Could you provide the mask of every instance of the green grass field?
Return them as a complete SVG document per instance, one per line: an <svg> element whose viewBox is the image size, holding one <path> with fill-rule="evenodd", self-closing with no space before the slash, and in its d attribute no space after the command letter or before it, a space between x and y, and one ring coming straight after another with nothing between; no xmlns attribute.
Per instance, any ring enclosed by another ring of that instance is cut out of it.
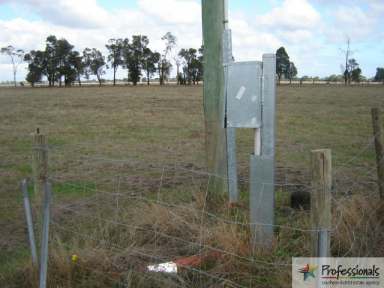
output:
<svg viewBox="0 0 384 288"><path fill-rule="evenodd" d="M201 216L201 211L206 209L205 187L210 177L205 173L204 126L202 99L202 87L149 87L23 88L18 89L0 88L0 234L0 287L35 287L34 275L29 263L29 252L19 183L21 179L31 177L32 134L37 128L48 137L50 174L54 189L53 222L51 232L50 287L218 287L218 282L224 287L291 287L286 278L291 268L283 269L279 266L268 269L260 263L250 263L243 259L249 257L248 228ZM384 87L355 87L315 86L308 85L303 87L282 86L278 88L277 126L277 183L284 183L276 189L278 224L309 228L304 211L289 211L289 193L299 186L307 187L309 183L309 159L311 149L332 148L335 196L340 204L334 213L344 212L342 223L333 239L332 250L334 254L352 256L364 255L383 256L383 249L374 246L376 239L369 238L353 239L359 244L348 246L352 227L365 236L361 218L371 222L376 218L366 213L373 207L364 200L377 198L375 158L372 136L370 108L384 106ZM215 247L223 251L232 251L219 263L213 263L196 271L188 271L175 278L149 275L142 272L143 265L161 260L165 261L198 253L209 247ZM253 131L243 129L238 132L238 157L243 209L239 208L235 212L227 210L224 196L211 211L226 220L247 221L247 193L248 161L253 145ZM310 247L301 244L311 236L282 228L276 231L278 236L273 251L258 258L271 263L289 262L292 255L308 255ZM69 259L72 254L79 254L79 263L73 263ZM356 208L355 214L347 214L351 207ZM379 235L383 235L382 226L378 226ZM192 243L200 243L198 248Z"/></svg>

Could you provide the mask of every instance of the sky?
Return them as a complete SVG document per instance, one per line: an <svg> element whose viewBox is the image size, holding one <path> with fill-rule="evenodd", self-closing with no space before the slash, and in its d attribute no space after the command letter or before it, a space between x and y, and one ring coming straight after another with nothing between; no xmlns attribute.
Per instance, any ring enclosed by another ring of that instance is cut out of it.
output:
<svg viewBox="0 0 384 288"><path fill-rule="evenodd" d="M260 60L263 53L274 53L281 45L285 47L291 59L297 67L299 76L317 76L324 77L333 74L340 74L343 61L343 51L346 47L346 40L349 36L351 41L352 57L356 59L365 76L373 78L377 67L384 67L384 0L337 0L229 0L229 27L232 31L234 56L237 61ZM165 49L161 37L169 31L177 37L177 49L193 47L198 48L202 43L201 10L201 0L54 0L0 0L0 47L11 45L24 50L43 49L46 37L52 34L66 39L80 51L87 47L99 49L106 54L105 45L110 38L126 38L138 34L147 35L150 40L150 48L161 52ZM12 80L12 67L8 58L0 55L0 81ZM24 80L26 72L26 64L19 66L18 80ZM126 72L120 69L117 76L124 77ZM110 79L111 71L104 76Z"/></svg>

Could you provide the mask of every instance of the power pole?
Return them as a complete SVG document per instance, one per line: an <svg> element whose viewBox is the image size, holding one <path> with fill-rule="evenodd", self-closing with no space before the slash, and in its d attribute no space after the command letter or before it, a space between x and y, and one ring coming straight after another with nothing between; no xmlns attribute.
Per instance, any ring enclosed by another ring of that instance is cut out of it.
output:
<svg viewBox="0 0 384 288"><path fill-rule="evenodd" d="M206 142L207 164L209 172L214 175L210 180L209 191L210 195L221 193L225 194L228 190L228 184L226 179L228 175L227 150L226 130L223 125L223 121L225 113L224 76L223 57L223 34L225 26L226 0L202 0L202 16L203 30L204 52L204 107L206 135Z"/></svg>

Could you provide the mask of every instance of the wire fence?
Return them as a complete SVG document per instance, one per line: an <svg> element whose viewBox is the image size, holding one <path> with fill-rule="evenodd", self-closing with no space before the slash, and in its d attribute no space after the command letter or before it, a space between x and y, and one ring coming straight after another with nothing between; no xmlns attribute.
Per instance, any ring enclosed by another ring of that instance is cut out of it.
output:
<svg viewBox="0 0 384 288"><path fill-rule="evenodd" d="M118 287L206 287L290 287L291 256L311 256L311 236L320 230L312 227L309 206L311 190L309 162L307 158L292 159L289 145L297 140L292 138L290 131L282 131L277 146L276 183L262 183L262 185L274 185L276 194L275 223L250 222L249 217L249 187L248 146L243 142L239 143L239 178L240 202L235 206L228 206L228 195L210 195L207 189L214 178L231 179L207 172L205 165L203 123L194 121L199 117L185 113L183 123L173 121L164 126L156 117L146 122L92 124L92 118L81 127L49 128L49 180L52 184L53 194L48 278L52 286L71 286ZM345 147L354 145L353 154L335 152L332 194L332 227L330 231L333 256L381 256L382 250L383 225L379 218L381 206L376 204L377 194L376 168L373 164L374 154L374 137L359 136L355 143L346 143ZM255 250L250 243L250 226L273 227L275 238L270 251ZM137 112L143 117L158 112L169 117L181 109L166 97L167 107L160 106ZM148 272L148 266L174 261L181 270L171 276ZM9 210L20 208L21 204L4 200L0 207ZM308 152L297 144L295 155L304 154ZM78 133L81 129L82 140L67 140ZM290 120L286 113L280 120L285 126ZM155 96L149 104L157 106ZM115 106L110 113L120 113ZM75 254L79 260L71 260ZM190 129L186 129L187 121Z"/></svg>
<svg viewBox="0 0 384 288"><path fill-rule="evenodd" d="M265 275L290 274L292 256L309 256L311 252L309 242L313 234L321 230L311 227L310 213L305 206L306 197L297 210L291 207L291 194L299 191L310 195L311 189L308 171L301 171L303 176L299 181L290 182L287 167L277 168L277 183L263 183L263 185L274 185L276 193L276 224L249 222L248 194L249 178L241 174L238 179L242 197L237 207L228 207L225 194L212 200L207 192L211 179L221 176L207 172L205 168L189 163L184 164L176 158L165 161L150 161L138 158L113 158L106 155L82 155L92 144L87 142L69 145L51 146L50 150L52 170L49 179L53 183L54 199L53 204L51 251L55 260L58 254L65 258L72 271L76 269L102 275L112 283L128 284L139 276L145 283L156 282L158 286L171 287L215 287L220 284L226 287L257 287ZM364 192L373 198L377 192L375 176L376 168L357 167L360 176L351 180L349 173L345 173L343 168L352 166L362 157L373 149L373 137L354 156L337 166L333 173L333 187L332 196L333 222L330 232L332 240L332 252L334 256L357 256L378 251L368 251L367 242L372 242L372 234L378 231L381 236L379 223L376 227L369 226L376 221L378 207L354 197ZM276 241L273 245L273 254L254 250L249 240L249 226L273 226ZM178 265L179 272L171 277L148 272L148 265L181 261L195 255L194 264ZM99 253L106 258L98 265L92 263ZM78 255L79 261L73 264L70 258L74 254ZM71 281L81 281L71 273ZM369 208L358 211L350 209L351 205L355 208ZM58 275L50 276L52 282L57 281ZM69 156L72 149L78 157ZM208 264L203 262L209 258ZM61 254L56 251L66 251Z"/></svg>
<svg viewBox="0 0 384 288"><path fill-rule="evenodd" d="M310 213L302 202L300 209L291 208L291 194L297 192L312 193L308 171L300 171L301 177L290 183L290 171L283 165L277 168L277 183L262 183L275 186L276 196L276 223L272 224L249 221L248 194L249 178L244 174L240 174L238 179L242 197L238 207L228 207L225 194L212 202L208 194L208 187L213 178L221 176L207 172L204 167L190 163L183 163L176 157L160 161L142 159L138 157L113 158L108 155L85 153L94 143L84 142L74 144L49 146L51 169L49 179L53 184L52 223L50 246L51 257L49 279L56 284L60 277L69 278L75 282L88 273L93 273L109 282L124 285L130 281L137 281L136 276L146 283L156 282L158 286L177 287L214 287L215 283L229 287L257 287L264 275L290 274L292 256L309 256L311 252L309 243L312 234L320 231L311 227ZM377 218L379 207L370 203L377 193L376 168L356 165L354 173L358 177L352 178L344 168L353 166L373 150L374 138L369 138L359 152L335 167L333 174L333 190L332 194L333 222L331 232L333 256L343 256L378 255L374 245L380 245L378 238L382 237L382 227ZM276 238L272 253L254 252L249 242L249 226L273 226ZM179 265L180 273L171 277L147 272L147 266L196 256L205 259L205 255L212 256L210 265L200 262L196 265ZM55 274L62 263L70 267L69 275ZM100 253L105 259L98 264L93 263ZM75 253L80 259L76 264L70 259ZM2 203L5 209L12 208L6 203ZM354 197L365 194L364 199Z"/></svg>

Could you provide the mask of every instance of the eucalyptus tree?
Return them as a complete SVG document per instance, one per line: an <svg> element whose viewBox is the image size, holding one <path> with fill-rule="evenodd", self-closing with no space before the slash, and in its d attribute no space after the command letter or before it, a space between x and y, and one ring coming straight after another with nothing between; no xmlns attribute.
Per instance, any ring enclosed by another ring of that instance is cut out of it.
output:
<svg viewBox="0 0 384 288"><path fill-rule="evenodd" d="M143 65L143 59L144 51L147 47L149 43L148 37L143 35L134 35L130 44L126 45L124 49L124 59L125 65L128 69L128 81L131 81L135 86L140 80L142 67Z"/></svg>
<svg viewBox="0 0 384 288"><path fill-rule="evenodd" d="M66 39L62 38L57 40L55 44L55 54L57 66L57 79L59 82L59 86L61 86L64 77L65 86L69 86L73 82L76 80L76 71L73 66L72 58L73 50L74 46L69 43Z"/></svg>
<svg viewBox="0 0 384 288"><path fill-rule="evenodd" d="M185 82L189 84L195 83L196 79L196 73L198 68L197 59L197 50L193 48L185 49L184 48L180 50L179 54L180 56L183 60L184 67L183 68Z"/></svg>
<svg viewBox="0 0 384 288"><path fill-rule="evenodd" d="M25 53L24 59L28 64L28 72L26 78L27 82L29 82L33 88L36 83L41 81L46 69L46 64L47 64L46 60L45 53L44 51L37 51L33 50L26 54Z"/></svg>
<svg viewBox="0 0 384 288"><path fill-rule="evenodd" d="M160 54L157 52L153 52L147 47L143 50L143 54L142 61L143 69L146 73L147 85L150 85L150 79L152 75L156 72L157 68L158 67L156 67L160 60Z"/></svg>
<svg viewBox="0 0 384 288"><path fill-rule="evenodd" d="M116 73L118 69L119 66L123 65L124 61L123 61L124 41L123 39L111 39L107 42L110 42L106 46L109 52L108 58L107 58L113 70L113 84L115 87L116 83Z"/></svg>
<svg viewBox="0 0 384 288"><path fill-rule="evenodd" d="M297 76L297 74L298 72L296 67L294 63L292 62L290 62L289 67L286 74L286 78L290 79L289 80L290 84L292 83L292 79Z"/></svg>
<svg viewBox="0 0 384 288"><path fill-rule="evenodd" d="M59 77L58 68L58 64L59 60L57 56L57 40L56 36L52 35L51 35L47 37L46 42L46 46L44 51L44 55L46 60L44 68L44 73L48 80L49 86L54 86Z"/></svg>
<svg viewBox="0 0 384 288"><path fill-rule="evenodd" d="M16 88L17 84L16 79L18 67L23 61L24 59L24 51L21 49L17 49L11 45L9 45L9 46L1 48L0 51L0 53L6 55L10 58L12 65L13 77L14 85Z"/></svg>
<svg viewBox="0 0 384 288"><path fill-rule="evenodd" d="M99 83L100 87L102 83L102 75L106 73L104 69L106 64L105 59L105 58L100 51L95 48L89 49L91 48L86 48L83 52L83 56L84 66L85 70L84 71L87 78L91 75L95 75L96 76Z"/></svg>
<svg viewBox="0 0 384 288"><path fill-rule="evenodd" d="M70 55L70 62L73 68L73 70L76 76L76 80L78 81L79 86L83 85L82 84L81 81L81 77L85 72L85 64L83 60L83 56L77 51L73 51Z"/></svg>
<svg viewBox="0 0 384 288"><path fill-rule="evenodd" d="M349 65L350 63L350 58L349 58L353 53L353 51L351 51L351 42L349 36L347 36L346 47L346 49L345 50L341 50L345 55L345 65L341 65L342 67L344 79L345 86L346 85L349 83L350 83L351 75L351 70Z"/></svg>
<svg viewBox="0 0 384 288"><path fill-rule="evenodd" d="M362 72L361 68L358 67L353 70L352 69L351 76L351 80L358 83L364 79L363 75L362 77Z"/></svg>
<svg viewBox="0 0 384 288"><path fill-rule="evenodd" d="M159 79L160 85L163 85L165 80L168 78L171 70L172 65L170 60L170 56L173 50L176 46L177 39L171 32L167 32L161 39L161 40L165 41L165 48L162 55L161 56L158 67L159 73Z"/></svg>
<svg viewBox="0 0 384 288"><path fill-rule="evenodd" d="M278 77L278 79L279 85L283 75L286 76L289 70L290 65L291 63L288 54L285 49L284 47L280 47L276 52L276 73Z"/></svg>

